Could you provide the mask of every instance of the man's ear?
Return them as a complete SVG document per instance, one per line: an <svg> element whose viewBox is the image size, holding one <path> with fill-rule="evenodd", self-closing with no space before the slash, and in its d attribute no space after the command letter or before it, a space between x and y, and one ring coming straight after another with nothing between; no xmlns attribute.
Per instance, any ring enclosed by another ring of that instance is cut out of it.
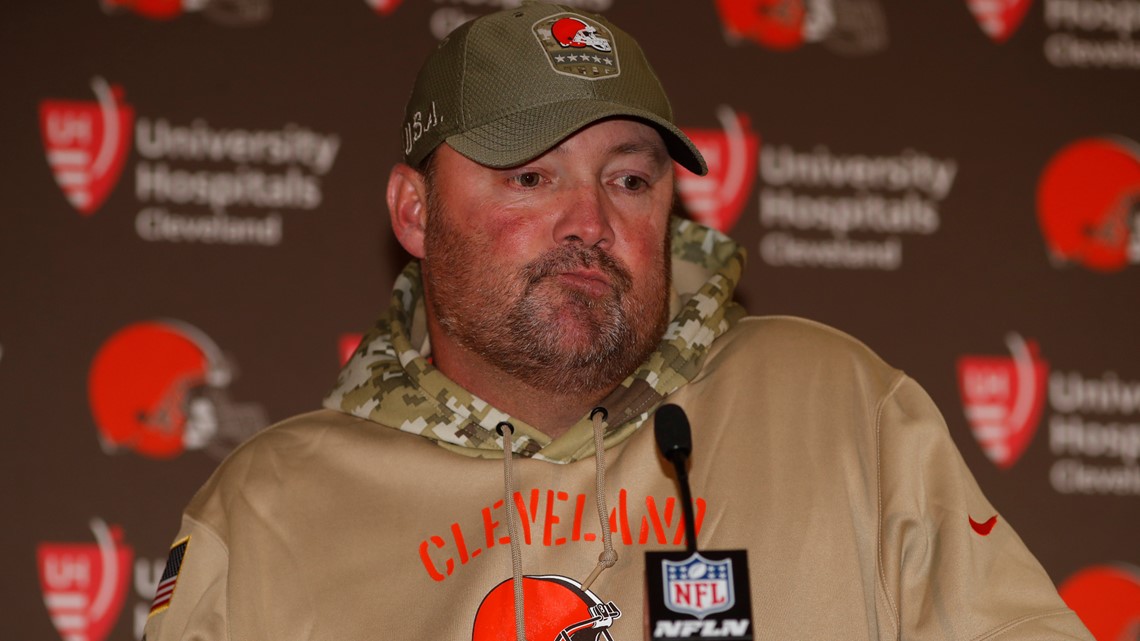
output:
<svg viewBox="0 0 1140 641"><path fill-rule="evenodd" d="M406 251L414 257L420 259L424 258L424 240L427 218L427 204L426 187L422 174L406 164L400 163L392 168L389 176L386 196L392 227L397 238Z"/></svg>

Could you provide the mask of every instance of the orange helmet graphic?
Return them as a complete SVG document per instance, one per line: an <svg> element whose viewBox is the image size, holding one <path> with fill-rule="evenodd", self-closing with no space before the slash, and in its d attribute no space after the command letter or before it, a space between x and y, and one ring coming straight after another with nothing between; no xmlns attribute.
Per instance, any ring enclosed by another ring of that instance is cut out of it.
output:
<svg viewBox="0 0 1140 641"><path fill-rule="evenodd" d="M1041 175L1037 195L1038 220L1053 256L1060 261L1074 261L1096 271L1111 272L1124 268L1129 262L1133 220L1140 216L1140 146L1129 140L1117 138L1088 138L1071 143L1053 157Z"/></svg>
<svg viewBox="0 0 1140 641"><path fill-rule="evenodd" d="M231 374L217 346L201 330L177 321L148 321L129 325L113 335L101 346L93 361L88 380L88 392L92 413L105 448L125 447L155 458L167 458L179 455L185 448L202 448L217 430L217 419L212 402L193 393L207 387L220 388L229 385Z"/></svg>
<svg viewBox="0 0 1140 641"><path fill-rule="evenodd" d="M572 579L555 575L524 576L522 580L525 606L525 630L528 641L614 641L608 630L622 613L613 602L602 602L591 590L583 590L580 584ZM490 591L480 605L474 622L473 641L513 641L515 637L515 620L513 579L506 579Z"/></svg>
<svg viewBox="0 0 1140 641"><path fill-rule="evenodd" d="M752 39L766 46L779 51L796 49L805 43L805 29L808 15L804 0L717 0L717 7L728 31L734 35Z"/></svg>
<svg viewBox="0 0 1140 641"><path fill-rule="evenodd" d="M597 28L576 18L565 17L558 20L551 26L551 34L559 43L563 47L583 48L588 46L603 52L611 51L612 47L607 39L599 35Z"/></svg>

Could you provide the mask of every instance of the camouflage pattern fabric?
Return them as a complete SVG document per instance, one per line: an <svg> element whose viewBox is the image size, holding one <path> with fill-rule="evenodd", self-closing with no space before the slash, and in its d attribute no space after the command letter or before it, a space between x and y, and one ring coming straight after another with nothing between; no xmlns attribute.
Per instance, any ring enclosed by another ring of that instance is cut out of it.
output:
<svg viewBox="0 0 1140 641"><path fill-rule="evenodd" d="M422 347L427 328L424 320L420 264L413 260L396 280L389 310L366 335L339 375L336 387L323 402L325 407L373 421L379 425L421 435L448 449L474 457L502 458L502 442L494 427L501 421L510 421L515 427L511 449L518 455L563 464L594 455L590 417L584 416L561 437L553 440L539 430L503 412L461 387L428 362ZM722 233L677 217L671 221L674 286L693 281L692 273L697 269L703 281L694 291L677 291L681 307L671 320L656 350L602 402L608 413L605 441L606 448L620 442L636 431L667 396L696 376L709 346L745 313L731 298L743 270L744 250Z"/></svg>

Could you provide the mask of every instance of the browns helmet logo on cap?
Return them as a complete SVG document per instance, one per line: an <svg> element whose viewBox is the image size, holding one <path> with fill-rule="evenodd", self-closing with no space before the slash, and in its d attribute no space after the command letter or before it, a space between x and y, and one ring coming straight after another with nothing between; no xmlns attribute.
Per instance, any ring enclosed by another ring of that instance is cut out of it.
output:
<svg viewBox="0 0 1140 641"><path fill-rule="evenodd" d="M555 72L580 78L597 79L615 77L621 73L613 33L601 23L576 14L563 13L543 18L533 25L533 31L546 52L548 61Z"/></svg>
<svg viewBox="0 0 1140 641"><path fill-rule="evenodd" d="M598 29L576 18L565 17L559 19L552 25L551 30L552 35L562 47L569 47L580 48L591 47L599 51L609 52L613 49L609 40L598 36Z"/></svg>

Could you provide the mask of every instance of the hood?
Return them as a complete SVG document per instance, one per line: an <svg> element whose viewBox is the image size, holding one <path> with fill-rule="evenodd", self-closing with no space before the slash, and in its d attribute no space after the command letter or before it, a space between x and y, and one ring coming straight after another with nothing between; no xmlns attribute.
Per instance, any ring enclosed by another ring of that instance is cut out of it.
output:
<svg viewBox="0 0 1140 641"><path fill-rule="evenodd" d="M427 361L428 343L419 263L413 260L395 281L389 310L365 336L339 375L337 385L324 401L324 407L366 419L384 427L419 434L456 453L477 457L502 458L503 444L494 427L503 420L515 425L512 448L518 455L563 464L594 455L593 430L588 414L556 439L494 407L455 383ZM673 291L670 322L656 350L602 402L608 413L604 445L609 448L633 434L665 398L695 376L710 345L745 313L731 298L743 270L744 250L722 233L677 217L672 221Z"/></svg>

